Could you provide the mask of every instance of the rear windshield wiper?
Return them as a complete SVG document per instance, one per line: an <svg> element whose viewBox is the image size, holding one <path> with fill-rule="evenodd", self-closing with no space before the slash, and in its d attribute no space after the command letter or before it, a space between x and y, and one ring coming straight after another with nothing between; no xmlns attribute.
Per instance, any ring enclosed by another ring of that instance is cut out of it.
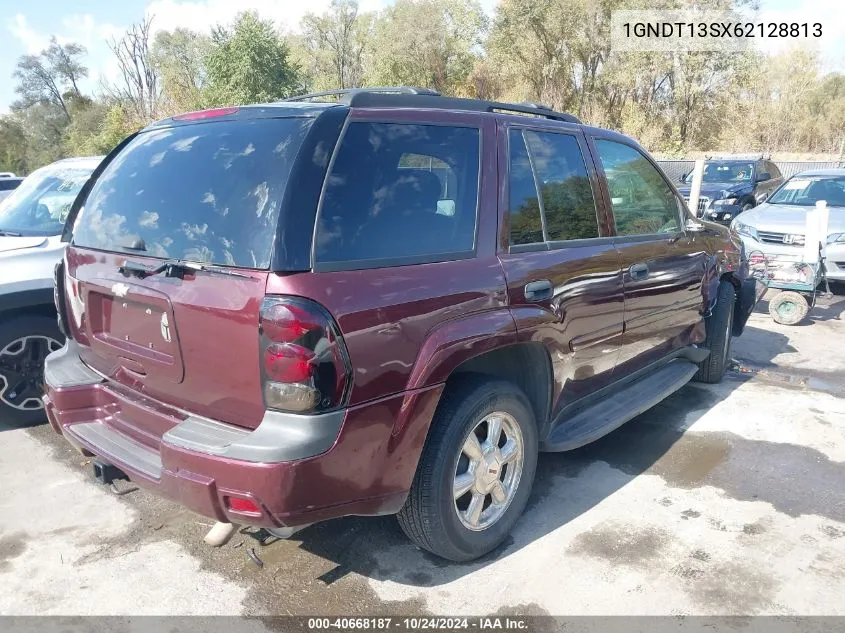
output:
<svg viewBox="0 0 845 633"><path fill-rule="evenodd" d="M156 267L149 267L137 262L126 260L118 269L124 276L135 276L142 279L146 277L162 273L167 277L183 278L187 274L194 274L199 271L243 278L252 279L250 275L238 272L222 267L181 260L168 260Z"/></svg>

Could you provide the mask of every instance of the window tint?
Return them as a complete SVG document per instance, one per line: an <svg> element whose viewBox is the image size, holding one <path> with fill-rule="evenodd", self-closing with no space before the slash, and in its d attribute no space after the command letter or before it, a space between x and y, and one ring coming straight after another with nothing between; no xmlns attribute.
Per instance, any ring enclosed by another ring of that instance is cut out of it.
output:
<svg viewBox="0 0 845 633"><path fill-rule="evenodd" d="M629 146L612 141L597 139L596 146L607 180L618 235L634 235L664 232L671 233L679 230L679 202L663 177L640 152Z"/></svg>
<svg viewBox="0 0 845 633"><path fill-rule="evenodd" d="M599 231L593 194L583 157L576 138L572 135L526 131L524 135L540 188L548 241L553 241L595 238L599 236Z"/></svg>
<svg viewBox="0 0 845 633"><path fill-rule="evenodd" d="M17 179L11 178L0 178L0 191L10 191L15 189L19 186L21 181Z"/></svg>
<svg viewBox="0 0 845 633"><path fill-rule="evenodd" d="M544 242L542 223L536 186L526 146L521 131L512 129L509 133L510 156L509 161L509 200L510 244L515 245L538 243Z"/></svg>
<svg viewBox="0 0 845 633"><path fill-rule="evenodd" d="M316 244L316 261L321 262L363 262L371 260L426 258L449 259L448 254L469 252L474 248L478 187L480 137L478 129L446 126L356 122L349 125L336 155L327 183L320 214Z"/></svg>
<svg viewBox="0 0 845 633"><path fill-rule="evenodd" d="M223 121L180 126L141 133L114 158L96 182L74 227L74 244L93 248L141 253L153 256L252 268L268 268L282 199L293 162L312 120L303 118Z"/></svg>

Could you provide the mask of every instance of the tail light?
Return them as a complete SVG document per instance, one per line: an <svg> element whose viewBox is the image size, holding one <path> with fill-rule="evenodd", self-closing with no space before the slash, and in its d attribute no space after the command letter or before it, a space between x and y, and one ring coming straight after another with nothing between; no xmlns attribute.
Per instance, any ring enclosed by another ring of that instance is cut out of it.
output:
<svg viewBox="0 0 845 633"><path fill-rule="evenodd" d="M65 276L64 272L65 268L64 261L62 258L54 267L54 291L53 293L54 303L57 313L58 326L61 333L67 338L70 336L70 331L67 316L66 305L64 300L65 292Z"/></svg>
<svg viewBox="0 0 845 633"><path fill-rule="evenodd" d="M265 405L271 409L300 413L315 413L338 408L344 403L350 380L351 373L347 352L337 325L325 309L315 302L297 297L266 297L261 308L259 334L260 338L262 387Z"/></svg>

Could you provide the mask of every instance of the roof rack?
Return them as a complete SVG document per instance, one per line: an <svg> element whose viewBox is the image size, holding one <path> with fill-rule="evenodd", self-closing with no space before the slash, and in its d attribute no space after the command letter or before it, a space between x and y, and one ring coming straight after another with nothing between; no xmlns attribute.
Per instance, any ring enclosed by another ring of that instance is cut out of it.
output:
<svg viewBox="0 0 845 633"><path fill-rule="evenodd" d="M282 101L306 101L326 97L339 97L338 101L352 107L412 107L487 112L496 112L524 114L572 123L580 124L581 120L570 114L556 111L545 105L527 102L519 104L464 98L446 97L433 90L423 88L401 86L397 87L369 87L311 93L286 99Z"/></svg>
<svg viewBox="0 0 845 633"><path fill-rule="evenodd" d="M402 94L417 95L422 94L434 96L440 96L439 92L426 88L403 86L385 86L383 87L375 87L340 89L309 93L288 98L281 100L288 102L308 101L313 99L336 96L337 97L345 97L338 100L347 103L356 95L364 92L368 93L387 94Z"/></svg>

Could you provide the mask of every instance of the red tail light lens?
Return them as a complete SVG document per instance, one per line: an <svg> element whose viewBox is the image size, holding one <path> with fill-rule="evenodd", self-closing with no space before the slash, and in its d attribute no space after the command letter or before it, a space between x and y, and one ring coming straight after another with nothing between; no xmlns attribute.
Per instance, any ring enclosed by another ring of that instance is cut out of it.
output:
<svg viewBox="0 0 845 633"><path fill-rule="evenodd" d="M265 406L271 409L301 413L317 413L341 407L344 402L349 383L350 371L348 357L339 329L333 319L323 307L312 301L296 297L267 297L262 305L260 323L261 368Z"/></svg>
<svg viewBox="0 0 845 633"><path fill-rule="evenodd" d="M248 499L236 497L228 497L227 500L229 509L236 512L252 514L261 514L261 509L256 503Z"/></svg>
<svg viewBox="0 0 845 633"><path fill-rule="evenodd" d="M297 344L283 344L273 343L264 350L264 362L268 377L275 381L286 382L303 382L309 380L313 375L316 365L314 352Z"/></svg>

